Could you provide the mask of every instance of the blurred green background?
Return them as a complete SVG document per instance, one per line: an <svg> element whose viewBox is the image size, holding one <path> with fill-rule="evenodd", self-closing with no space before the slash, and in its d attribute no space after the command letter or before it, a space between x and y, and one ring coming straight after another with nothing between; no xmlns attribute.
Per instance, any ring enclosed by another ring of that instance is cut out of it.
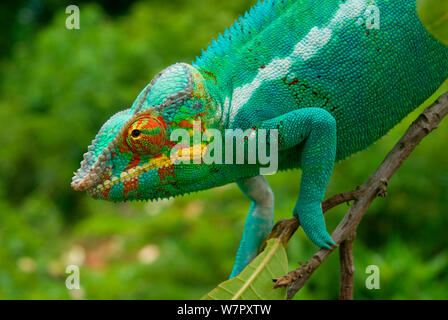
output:
<svg viewBox="0 0 448 320"><path fill-rule="evenodd" d="M158 202L115 204L91 199L70 189L71 178L90 142L100 127L112 114L129 106L140 91L160 70L177 61L191 62L209 42L233 22L236 17L254 4L256 0L200 0L128 2L122 1L113 6L104 1L94 4L84 1L77 2L81 12L81 30L66 30L65 25L65 5L58 1L27 0L0 3L0 26L2 30L0 45L0 293L0 299L197 299L228 277L250 203L234 184L180 198ZM448 299L448 121L446 121L421 144L391 181L387 198L376 200L361 224L355 244L355 299ZM352 189L366 180L423 107L420 107L388 135L368 150L337 164L326 195ZM297 299L334 299L338 297L339 275L338 255L333 254L298 295ZM299 188L300 171L289 171L268 178L276 194L276 219L290 218ZM291 269L296 268L298 260L305 261L317 250L300 229L287 247ZM72 263L81 267L81 290L67 290L65 268ZM377 264L381 273L381 290L366 290L366 268ZM327 213L328 229L333 230L348 208L343 205ZM448 90L447 83L439 92Z"/></svg>

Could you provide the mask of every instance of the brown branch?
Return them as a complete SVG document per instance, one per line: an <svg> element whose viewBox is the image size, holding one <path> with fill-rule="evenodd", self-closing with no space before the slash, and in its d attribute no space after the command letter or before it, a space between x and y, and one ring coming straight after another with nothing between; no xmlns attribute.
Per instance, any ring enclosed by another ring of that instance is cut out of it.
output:
<svg viewBox="0 0 448 320"><path fill-rule="evenodd" d="M340 266L341 267L340 274L340 287L339 300L353 300L354 294L353 290L354 290L353 284L354 280L354 272L355 272L353 256L353 246L354 236L352 239L348 239L343 241L340 246L339 250Z"/></svg>
<svg viewBox="0 0 448 320"><path fill-rule="evenodd" d="M322 203L322 209L324 213L335 207L340 204L344 203L348 203L353 200L357 200L362 194L363 192L362 187L358 186L356 189L351 191L338 194L326 200Z"/></svg>
<svg viewBox="0 0 448 320"><path fill-rule="evenodd" d="M448 93L445 93L432 105L426 109L413 123L408 129L404 135L389 153L378 168L367 181L362 186L351 192L338 195L329 199L326 205L331 207L355 198L355 200L343 219L332 234L332 238L336 242L336 246L329 250L322 249L315 253L312 258L301 267L290 272L284 277L277 279L274 287L288 286L288 291L287 298L292 299L297 292L301 289L316 269L320 266L336 247L356 233L357 228L364 215L374 200L378 196L385 196L388 182L424 137L437 128L439 124L448 113Z"/></svg>

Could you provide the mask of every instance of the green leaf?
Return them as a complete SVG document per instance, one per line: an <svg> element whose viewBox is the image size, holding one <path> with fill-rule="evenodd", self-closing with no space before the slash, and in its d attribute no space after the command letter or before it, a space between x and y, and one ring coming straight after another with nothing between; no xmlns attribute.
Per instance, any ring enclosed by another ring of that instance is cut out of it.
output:
<svg viewBox="0 0 448 320"><path fill-rule="evenodd" d="M288 263L285 249L277 237L268 241L265 250L261 253L237 276L220 284L213 290L204 296L201 300L282 300L286 299L286 288L273 289L273 278L278 278L285 275L287 272Z"/></svg>
<svg viewBox="0 0 448 320"><path fill-rule="evenodd" d="M422 22L427 29L432 35L445 44L448 45L448 1L444 0L417 0L417 7L418 13Z"/></svg>

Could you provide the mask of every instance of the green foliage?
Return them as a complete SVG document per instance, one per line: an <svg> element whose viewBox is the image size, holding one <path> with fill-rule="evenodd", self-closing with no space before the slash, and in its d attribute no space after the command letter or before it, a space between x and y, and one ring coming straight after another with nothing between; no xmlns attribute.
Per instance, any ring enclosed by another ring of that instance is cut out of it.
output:
<svg viewBox="0 0 448 320"><path fill-rule="evenodd" d="M65 7L61 7L53 20L33 37L18 43L0 64L0 123L0 298L51 299L133 299L199 299L229 276L250 203L234 184L172 200L150 203L112 203L93 200L70 189L71 177L88 145L101 125L114 113L130 105L139 92L161 69L177 61L191 62L210 41L255 1L188 0L184 1L153 1L135 4L119 18L111 18L97 5L81 5L81 30L65 29ZM446 235L448 198L448 122L444 123L424 141L391 181L387 198L377 200L361 224L355 244L356 299L448 298L448 258L445 253L448 242ZM348 190L364 182L423 108L419 108L387 136L368 150L338 164L327 191L328 195ZM309 283L298 295L298 299L337 298L339 271L337 255L332 255L313 276ZM268 177L276 195L276 219L290 218L299 188L299 172L291 171ZM297 268L297 262L309 259L316 249L300 230L288 244L289 269ZM381 270L381 290L366 290L364 268L375 263ZM80 265L81 290L67 290L65 286L65 267L70 264ZM345 212L346 206L340 206L327 214L328 229L333 230Z"/></svg>
<svg viewBox="0 0 448 320"><path fill-rule="evenodd" d="M448 2L445 0L418 0L417 3L419 15L422 21L430 33L438 39L447 45L448 45Z"/></svg>
<svg viewBox="0 0 448 320"><path fill-rule="evenodd" d="M286 296L286 288L273 289L273 284L272 279L282 277L288 272L286 252L280 240L275 238L268 241L264 250L237 276L220 284L213 290L205 295L202 299L207 300L285 300Z"/></svg>

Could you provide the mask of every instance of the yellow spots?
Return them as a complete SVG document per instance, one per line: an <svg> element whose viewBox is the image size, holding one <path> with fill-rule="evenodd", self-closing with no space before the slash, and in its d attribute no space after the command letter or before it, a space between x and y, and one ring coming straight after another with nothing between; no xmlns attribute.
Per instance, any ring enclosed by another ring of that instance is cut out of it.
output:
<svg viewBox="0 0 448 320"><path fill-rule="evenodd" d="M162 167L172 165L171 160L170 158L165 155L162 155L159 157L151 159L147 165L143 165L143 167L147 166L149 170L150 169L158 168Z"/></svg>
<svg viewBox="0 0 448 320"><path fill-rule="evenodd" d="M194 161L201 161L203 156L207 150L207 144L203 143L200 145L198 145L190 147L179 149L175 155L173 160L181 162Z"/></svg>
<svg viewBox="0 0 448 320"><path fill-rule="evenodd" d="M172 165L171 159L163 154L162 156L151 159L149 162L142 165L137 166L121 173L119 178L114 176L111 180L106 180L100 185L96 187L96 191L99 192L110 188L114 185L118 183L128 181L128 180L138 178L141 174L150 170L164 167Z"/></svg>

